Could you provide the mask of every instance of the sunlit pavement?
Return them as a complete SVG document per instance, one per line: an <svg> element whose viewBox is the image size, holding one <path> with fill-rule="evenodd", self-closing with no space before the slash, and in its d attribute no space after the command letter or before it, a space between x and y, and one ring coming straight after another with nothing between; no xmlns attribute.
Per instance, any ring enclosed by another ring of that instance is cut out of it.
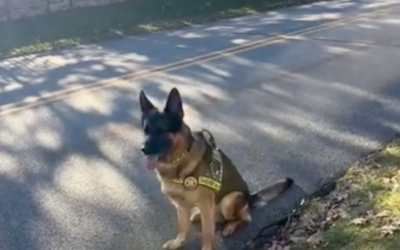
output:
<svg viewBox="0 0 400 250"><path fill-rule="evenodd" d="M170 88L178 86L184 99L187 122L194 128L206 127L214 133L220 145L236 162L252 189L256 190L280 177L291 176L296 182L297 186L266 208L254 211L253 223L228 239L217 238L217 250L240 250L244 241L264 226L290 211L302 198L344 171L347 165L362 155L376 148L400 130L400 1L368 1L322 3L176 31L156 34L82 47L49 55L11 59L0 63L0 82L2 86L0 96L0 160L0 250L80 250L122 250L161 249L162 244L177 234L175 212L161 193L154 175L146 169L138 148L142 139L137 99L140 90L144 89L156 104L162 105ZM157 72L140 71L259 40L268 39L263 46L250 50L242 49L218 59L190 61L176 68L168 66ZM292 32L369 13L369 17L306 32ZM199 249L199 229L196 225L185 249ZM94 90L93 85L103 89L86 93L84 87ZM103 84L98 81L114 77Z"/></svg>

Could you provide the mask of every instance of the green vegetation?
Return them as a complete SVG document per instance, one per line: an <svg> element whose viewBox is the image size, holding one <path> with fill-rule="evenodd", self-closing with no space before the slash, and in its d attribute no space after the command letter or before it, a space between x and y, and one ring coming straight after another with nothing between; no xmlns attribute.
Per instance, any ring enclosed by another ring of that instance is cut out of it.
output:
<svg viewBox="0 0 400 250"><path fill-rule="evenodd" d="M391 250L400 248L400 139L396 138L380 150L359 161L351 167L347 174L340 179L337 183L336 189L326 197L312 200L306 203L299 213L299 217L290 224L284 231L286 236L283 244L286 248L281 249L300 250L312 249L329 250ZM265 248L270 250L271 243Z"/></svg>
<svg viewBox="0 0 400 250"><path fill-rule="evenodd" d="M206 22L226 18L241 16L270 9L316 1L316 0L218 0L209 1L188 0L134 0L110 5L76 9L48 14L26 19L0 23L0 58L30 54L74 46L79 44L96 42L107 39L156 31L184 26L189 24Z"/></svg>

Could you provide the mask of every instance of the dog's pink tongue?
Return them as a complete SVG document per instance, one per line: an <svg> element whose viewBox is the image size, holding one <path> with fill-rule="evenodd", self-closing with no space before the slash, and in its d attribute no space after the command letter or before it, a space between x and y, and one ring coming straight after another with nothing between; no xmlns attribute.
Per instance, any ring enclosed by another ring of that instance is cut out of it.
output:
<svg viewBox="0 0 400 250"><path fill-rule="evenodd" d="M156 167L157 161L158 160L157 157L148 157L147 160L147 167L149 170L153 170Z"/></svg>

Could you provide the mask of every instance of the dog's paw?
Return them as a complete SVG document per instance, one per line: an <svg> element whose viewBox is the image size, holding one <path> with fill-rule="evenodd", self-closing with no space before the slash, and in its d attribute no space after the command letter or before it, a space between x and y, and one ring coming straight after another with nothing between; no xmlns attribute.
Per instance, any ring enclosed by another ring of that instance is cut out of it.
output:
<svg viewBox="0 0 400 250"><path fill-rule="evenodd" d="M183 246L183 240L179 239L172 239L174 240L170 240L165 243L162 248L164 249L173 250L177 249Z"/></svg>
<svg viewBox="0 0 400 250"><path fill-rule="evenodd" d="M235 221L233 222L228 222L225 226L222 232L222 234L225 238L226 237L230 235L235 232L239 224L239 222Z"/></svg>

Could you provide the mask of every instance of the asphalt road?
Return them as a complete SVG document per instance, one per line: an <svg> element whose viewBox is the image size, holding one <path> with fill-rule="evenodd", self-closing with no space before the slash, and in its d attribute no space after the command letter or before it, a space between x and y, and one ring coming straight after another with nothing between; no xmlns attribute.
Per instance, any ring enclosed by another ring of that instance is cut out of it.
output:
<svg viewBox="0 0 400 250"><path fill-rule="evenodd" d="M139 120L138 93L143 88L156 104L162 105L170 88L179 87L184 99L187 122L194 128L206 127L214 133L220 145L237 164L253 190L262 188L267 182L289 175L296 180L297 186L269 206L254 211L254 222L229 239L218 238L216 250L240 250L244 241L265 225L291 210L306 195L318 190L322 184L340 175L350 163L379 146L400 130L400 1L341 1L315 4L175 31L131 38L44 55L10 59L0 63L0 160L0 250L123 250L160 249L164 242L175 236L176 230L175 212L160 192L155 176L146 169L138 148L142 139ZM198 248L198 230L196 226L185 250ZM234 47L239 47L198 60L189 58ZM180 60L187 60L181 63L170 64ZM157 72L150 70L160 66Z"/></svg>

